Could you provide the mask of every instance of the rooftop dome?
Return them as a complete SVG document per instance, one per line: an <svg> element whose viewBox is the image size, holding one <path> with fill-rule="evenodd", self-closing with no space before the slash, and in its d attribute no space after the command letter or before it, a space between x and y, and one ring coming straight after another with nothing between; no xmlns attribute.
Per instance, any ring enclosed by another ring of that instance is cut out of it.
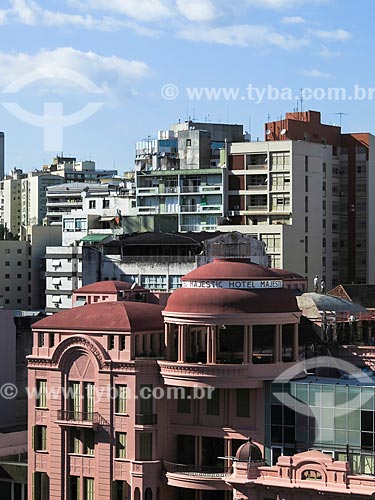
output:
<svg viewBox="0 0 375 500"><path fill-rule="evenodd" d="M43 319L33 325L33 329L49 329L60 330L93 332L98 331L142 332L163 330L163 319L161 314L162 308L160 305L137 302L125 301L115 301L113 302L103 302L81 306L54 314Z"/></svg>
<svg viewBox="0 0 375 500"><path fill-rule="evenodd" d="M186 275L182 279L182 281L203 280L221 280L246 279L263 279L274 280L280 279L280 275L271 269L245 260L246 259L214 259L214 261L210 263L197 268Z"/></svg>
<svg viewBox="0 0 375 500"><path fill-rule="evenodd" d="M240 462L254 462L263 461L262 453L259 447L253 443L251 439L239 447L236 453L236 459Z"/></svg>
<svg viewBox="0 0 375 500"><path fill-rule="evenodd" d="M299 311L296 299L293 293L283 287L281 276L269 268L242 260L222 259L216 259L211 263L200 267L185 275L182 279L182 288L175 290L169 298L164 312L166 316L172 314L207 315L211 316L218 315L235 315L261 313L265 314L290 313L295 313Z"/></svg>

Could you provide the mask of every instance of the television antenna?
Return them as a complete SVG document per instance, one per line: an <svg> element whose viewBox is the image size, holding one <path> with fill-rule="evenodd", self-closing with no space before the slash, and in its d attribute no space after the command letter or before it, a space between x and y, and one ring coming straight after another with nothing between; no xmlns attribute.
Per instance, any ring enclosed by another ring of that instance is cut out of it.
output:
<svg viewBox="0 0 375 500"><path fill-rule="evenodd" d="M341 129L342 123L342 118L343 116L347 116L349 114L347 113L342 112L338 112L333 114L338 115L339 115L340 119L339 117L339 125Z"/></svg>

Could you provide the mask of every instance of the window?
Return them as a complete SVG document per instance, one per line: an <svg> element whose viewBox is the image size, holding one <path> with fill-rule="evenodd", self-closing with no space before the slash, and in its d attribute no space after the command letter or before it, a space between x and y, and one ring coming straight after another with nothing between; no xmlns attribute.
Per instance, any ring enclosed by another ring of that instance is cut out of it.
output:
<svg viewBox="0 0 375 500"><path fill-rule="evenodd" d="M33 450L36 451L46 451L47 449L47 426L38 425L33 427Z"/></svg>
<svg viewBox="0 0 375 500"><path fill-rule="evenodd" d="M169 278L169 289L172 290L179 288L182 286L181 279L182 276L180 275L170 275Z"/></svg>
<svg viewBox="0 0 375 500"><path fill-rule="evenodd" d="M89 209L95 209L96 207L96 200L90 200L89 203Z"/></svg>
<svg viewBox="0 0 375 500"><path fill-rule="evenodd" d="M268 253L279 252L281 248L281 238L280 234L261 234L260 239L264 242L266 246L266 250Z"/></svg>
<svg viewBox="0 0 375 500"><path fill-rule="evenodd" d="M82 441L81 440L81 431L77 428L71 428L69 432L69 453L76 454L81 454Z"/></svg>
<svg viewBox="0 0 375 500"><path fill-rule="evenodd" d="M108 350L113 350L115 347L115 336L113 335L109 335L108 338Z"/></svg>
<svg viewBox="0 0 375 500"><path fill-rule="evenodd" d="M52 348L54 347L55 343L55 334L53 333L49 333L49 347Z"/></svg>
<svg viewBox="0 0 375 500"><path fill-rule="evenodd" d="M5 254L10 254L10 249L5 249Z"/></svg>
<svg viewBox="0 0 375 500"><path fill-rule="evenodd" d="M288 152L278 152L276 153L271 153L271 162L272 170L280 170L289 169L290 163L290 153Z"/></svg>
<svg viewBox="0 0 375 500"><path fill-rule="evenodd" d="M10 266L10 261L5 261L5 266L8 267Z"/></svg>
<svg viewBox="0 0 375 500"><path fill-rule="evenodd" d="M236 416L239 417L249 417L250 415L250 396L251 394L249 389L243 388L241 389L237 389L236 392Z"/></svg>
<svg viewBox="0 0 375 500"><path fill-rule="evenodd" d="M187 388L182 388L181 387L182 391L178 393L177 407L177 411L180 413L190 413L191 409L191 388Z"/></svg>
<svg viewBox="0 0 375 500"><path fill-rule="evenodd" d="M115 408L115 412L119 414L126 414L127 412L127 386L125 385L116 385L116 391Z"/></svg>
<svg viewBox="0 0 375 500"><path fill-rule="evenodd" d="M214 389L211 393L210 396L212 397L208 397L206 401L206 414L209 415L219 415L220 413L220 393L218 389Z"/></svg>
<svg viewBox="0 0 375 500"><path fill-rule="evenodd" d="M45 343L44 340L45 336L43 332L39 332L38 335L38 347L44 347Z"/></svg>
<svg viewBox="0 0 375 500"><path fill-rule="evenodd" d="M94 479L92 478L84 478L84 495L83 500L94 500Z"/></svg>
<svg viewBox="0 0 375 500"><path fill-rule="evenodd" d="M66 232L74 232L74 219L64 219L63 222L63 231Z"/></svg>
<svg viewBox="0 0 375 500"><path fill-rule="evenodd" d="M87 228L87 222L85 218L80 218L75 220L75 230L78 231L85 231Z"/></svg>
<svg viewBox="0 0 375 500"><path fill-rule="evenodd" d="M114 484L113 491L114 495L114 499L112 500L130 500L131 496L130 495L130 488L129 484L125 481L115 481Z"/></svg>
<svg viewBox="0 0 375 500"><path fill-rule="evenodd" d="M95 410L94 389L94 384L90 382L85 382L83 386L84 388L84 392L83 409L85 416L88 420L91 420Z"/></svg>
<svg viewBox="0 0 375 500"><path fill-rule="evenodd" d="M5 274L5 279L10 279L10 274Z"/></svg>
<svg viewBox="0 0 375 500"><path fill-rule="evenodd" d="M17 292L22 292L22 287L21 286L17 286Z"/></svg>
<svg viewBox="0 0 375 500"><path fill-rule="evenodd" d="M22 254L22 249L17 249L17 254Z"/></svg>
<svg viewBox="0 0 375 500"><path fill-rule="evenodd" d="M80 500L80 477L70 476L69 481L69 496L70 500Z"/></svg>
<svg viewBox="0 0 375 500"><path fill-rule="evenodd" d="M124 351L126 347L126 337L125 335L121 335L119 338L119 349L120 351Z"/></svg>
<svg viewBox="0 0 375 500"><path fill-rule="evenodd" d="M22 274L20 273L18 274L17 275L17 279L22 279Z"/></svg>
<svg viewBox="0 0 375 500"><path fill-rule="evenodd" d="M125 459L127 456L127 434L125 433L116 433L116 458Z"/></svg>
<svg viewBox="0 0 375 500"><path fill-rule="evenodd" d="M47 380L41 380L41 379L36 381L36 387L37 391L36 398L36 407L39 408L46 408L47 406Z"/></svg>
<svg viewBox="0 0 375 500"><path fill-rule="evenodd" d="M110 206L110 200L103 200L103 205L102 203L103 209L109 208Z"/></svg>
<svg viewBox="0 0 375 500"><path fill-rule="evenodd" d="M186 147L191 147L191 139L186 139Z"/></svg>
<svg viewBox="0 0 375 500"><path fill-rule="evenodd" d="M42 472L35 472L33 475L33 500L49 500L50 497L49 492L49 477L46 473Z"/></svg>
<svg viewBox="0 0 375 500"><path fill-rule="evenodd" d="M166 290L167 284L166 275L143 275L141 278L141 286L148 289L153 290L162 290L160 291Z"/></svg>
<svg viewBox="0 0 375 500"><path fill-rule="evenodd" d="M94 455L95 445L95 432L91 429L85 429L83 432L83 454L85 455L89 455L93 456Z"/></svg>
<svg viewBox="0 0 375 500"><path fill-rule="evenodd" d="M152 460L152 433L144 432L142 432L139 436L139 460L143 461L147 461Z"/></svg>

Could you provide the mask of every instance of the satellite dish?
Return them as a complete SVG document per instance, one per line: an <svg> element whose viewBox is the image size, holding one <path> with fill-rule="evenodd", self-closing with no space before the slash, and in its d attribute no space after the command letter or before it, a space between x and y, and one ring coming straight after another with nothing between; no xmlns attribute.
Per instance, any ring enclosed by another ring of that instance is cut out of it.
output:
<svg viewBox="0 0 375 500"><path fill-rule="evenodd" d="M271 130L267 129L269 130L266 130L266 134L267 136L271 134Z"/></svg>
<svg viewBox="0 0 375 500"><path fill-rule="evenodd" d="M280 135L284 135L288 132L287 131L285 128L281 130Z"/></svg>

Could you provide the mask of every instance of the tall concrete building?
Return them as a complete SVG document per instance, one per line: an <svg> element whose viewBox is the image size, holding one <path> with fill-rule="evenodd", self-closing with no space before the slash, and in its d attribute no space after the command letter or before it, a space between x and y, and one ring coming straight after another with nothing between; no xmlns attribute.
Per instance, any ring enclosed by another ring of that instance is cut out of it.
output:
<svg viewBox="0 0 375 500"><path fill-rule="evenodd" d="M312 142L332 146L332 155L339 158L339 165L334 165L332 175L337 178L332 186L325 185L327 192L332 188L332 207L326 206L339 216L332 220L332 226L327 225L325 229L339 235L339 241L334 243L333 252L339 251L338 259L333 258L332 267L339 270L338 281L333 281L334 286L338 283L375 283L375 235L373 230L375 213L375 203L373 195L375 187L375 137L368 133L357 133L341 134L340 127L322 124L319 111L287 113L285 119L265 124L265 136L267 141L281 141L292 140Z"/></svg>
<svg viewBox="0 0 375 500"><path fill-rule="evenodd" d="M186 232L193 231L215 231L218 219L225 214L225 199L226 171L222 168L220 152L224 147L226 141L244 141L243 127L239 125L202 123L188 121L183 123L172 125L171 130L158 132L158 139L150 139L136 143L136 156L135 165L136 173L137 207L139 215L161 214L176 217L178 231Z"/></svg>
<svg viewBox="0 0 375 500"><path fill-rule="evenodd" d="M271 266L278 268L286 268L309 278L309 284L311 288L315 274L325 279L328 287L339 280L339 159L331 146L301 141L270 141L268 142L250 142L229 144L227 149L228 177L228 207L226 225L221 225L219 229L230 231L234 230L246 232L262 240L266 245L266 250L271 258Z"/></svg>
<svg viewBox="0 0 375 500"><path fill-rule="evenodd" d="M4 178L5 170L5 136L4 132L0 132L0 181Z"/></svg>

